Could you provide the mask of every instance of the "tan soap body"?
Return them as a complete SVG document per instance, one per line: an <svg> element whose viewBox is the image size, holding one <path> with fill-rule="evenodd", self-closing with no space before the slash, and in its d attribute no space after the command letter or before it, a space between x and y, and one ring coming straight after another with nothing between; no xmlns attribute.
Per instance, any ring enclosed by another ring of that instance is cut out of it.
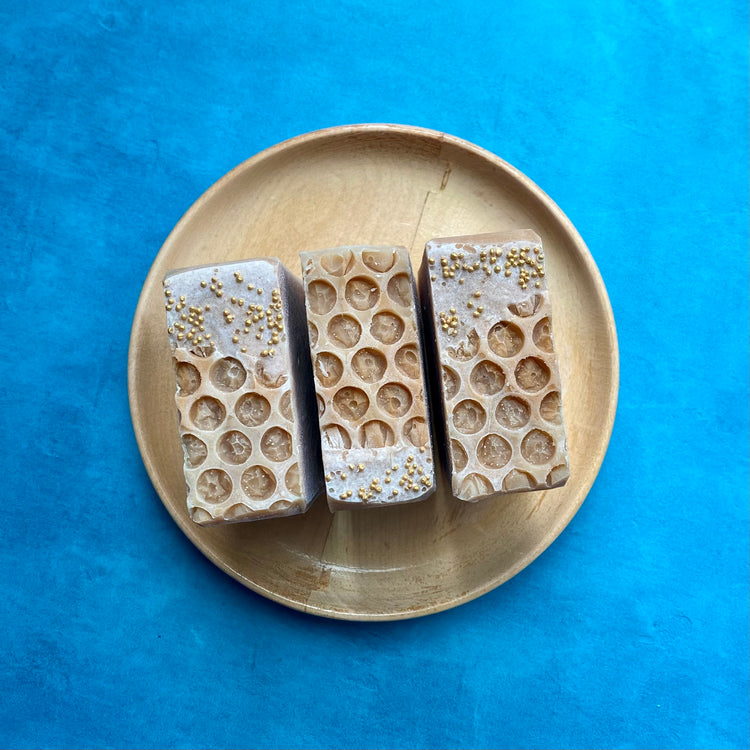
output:
<svg viewBox="0 0 750 750"><path fill-rule="evenodd" d="M401 247L357 246L302 253L301 258L312 363L318 400L322 453L329 506L334 510L412 502L426 498L435 490L435 479L427 393L415 289L408 251Z"/></svg>
<svg viewBox="0 0 750 750"><path fill-rule="evenodd" d="M192 519L202 525L247 521L303 513L322 488L315 401L310 370L301 283L276 259L270 258L171 271L164 280L166 316L177 386L175 396L183 448L188 510Z"/></svg>
<svg viewBox="0 0 750 750"><path fill-rule="evenodd" d="M475 501L493 494L545 489L564 484L570 474L561 404L561 384L552 336L552 315L541 240L533 231L523 231L439 239L428 241L419 277L426 331L436 363L436 377L447 439L447 460L453 494L462 500Z"/></svg>

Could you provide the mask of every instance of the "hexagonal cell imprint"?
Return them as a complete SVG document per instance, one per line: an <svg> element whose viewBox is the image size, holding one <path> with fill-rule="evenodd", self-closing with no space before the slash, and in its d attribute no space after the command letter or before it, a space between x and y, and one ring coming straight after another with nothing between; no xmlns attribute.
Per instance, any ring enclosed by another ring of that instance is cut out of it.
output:
<svg viewBox="0 0 750 750"><path fill-rule="evenodd" d="M335 277L345 276L351 268L354 262L354 255L351 250L342 249L341 251L329 253L321 258L321 265L328 274Z"/></svg>
<svg viewBox="0 0 750 750"><path fill-rule="evenodd" d="M494 489L492 484L488 478L478 473L471 473L465 477L462 481L458 492L458 496L467 501L476 501L493 493Z"/></svg>
<svg viewBox="0 0 750 750"><path fill-rule="evenodd" d="M495 414L498 421L503 427L513 430L525 426L528 422L530 417L531 411L529 404L524 400L518 397L512 396L507 396L501 400L498 404Z"/></svg>
<svg viewBox="0 0 750 750"><path fill-rule="evenodd" d="M250 498L254 500L266 500L275 492L277 482L274 474L267 468L261 465L254 465L243 472L241 482L243 492Z"/></svg>
<svg viewBox="0 0 750 750"><path fill-rule="evenodd" d="M232 483L228 474L224 470L213 468L205 471L200 474L197 481L197 492L200 498L206 502L217 504L222 502L228 498L232 491Z"/></svg>
<svg viewBox="0 0 750 750"><path fill-rule="evenodd" d="M352 369L360 379L367 383L375 383L380 381L387 368L387 361L384 355L374 348L364 348L356 352L352 359Z"/></svg>
<svg viewBox="0 0 750 750"><path fill-rule="evenodd" d="M481 464L492 469L498 469L507 464L511 457L512 453L512 449L509 443L503 438L496 434L489 434L482 438L478 446L477 452L477 456Z"/></svg>
<svg viewBox="0 0 750 750"><path fill-rule="evenodd" d="M317 345L319 334L317 327L312 323L308 321L308 335L309 345L313 346Z"/></svg>
<svg viewBox="0 0 750 750"><path fill-rule="evenodd" d="M319 353L315 358L314 372L321 385L328 388L337 384L343 375L343 364L340 358L332 353L323 351Z"/></svg>
<svg viewBox="0 0 750 750"><path fill-rule="evenodd" d="M176 379L179 391L177 395L184 396L188 396L197 391L201 384L201 378L198 369L193 365L188 362L182 361L178 362L175 360L175 365Z"/></svg>
<svg viewBox="0 0 750 750"><path fill-rule="evenodd" d="M515 379L519 386L526 391L531 392L537 392L546 386L550 379L551 374L548 366L540 359L536 357L527 357L519 362L515 371Z"/></svg>
<svg viewBox="0 0 750 750"><path fill-rule="evenodd" d="M523 439L521 445L521 452L524 457L530 464L541 465L548 463L555 453L556 447L553 438L546 432L538 429L534 429L527 434Z"/></svg>
<svg viewBox="0 0 750 750"><path fill-rule="evenodd" d="M379 312L373 316L370 328L371 334L380 342L384 344L394 344L402 337L405 327L404 322L400 316L390 312Z"/></svg>
<svg viewBox="0 0 750 750"><path fill-rule="evenodd" d="M300 495L300 472L298 463L294 463L288 470L285 477L285 486L293 495Z"/></svg>
<svg viewBox="0 0 750 750"><path fill-rule="evenodd" d="M331 311L336 303L337 299L337 295L336 291L332 285L325 281L314 281L307 287L307 301L310 308L313 312L320 315L324 315Z"/></svg>
<svg viewBox="0 0 750 750"><path fill-rule="evenodd" d="M287 431L280 427L272 427L263 434L260 445L263 455L270 460L274 462L283 462L292 456L292 437Z"/></svg>
<svg viewBox="0 0 750 750"><path fill-rule="evenodd" d="M345 289L345 298L350 305L357 310L362 311L371 309L378 303L380 292L378 285L374 280L369 278L360 276L350 279L347 283Z"/></svg>
<svg viewBox="0 0 750 750"><path fill-rule="evenodd" d="M412 396L408 389L398 383L388 383L379 389L377 395L377 404L382 410L391 416L396 417L400 417L406 414L410 410L412 403Z"/></svg>
<svg viewBox="0 0 750 750"><path fill-rule="evenodd" d="M396 353L394 360L396 366L400 373L410 379L417 380L422 377L422 370L419 352L416 346L411 343L400 348Z"/></svg>
<svg viewBox="0 0 750 750"><path fill-rule="evenodd" d="M524 334L518 326L508 321L501 321L493 326L488 335L488 343L491 350L499 356L505 358L514 356L522 349L524 342Z"/></svg>
<svg viewBox="0 0 750 750"><path fill-rule="evenodd" d="M429 429L426 420L421 417L414 417L404 425L403 434L406 439L410 443L417 448L425 446L429 443L430 438Z"/></svg>
<svg viewBox="0 0 750 750"><path fill-rule="evenodd" d="M392 269L396 262L396 254L391 248L386 249L368 250L362 251L362 262L370 269L379 273L386 273Z"/></svg>
<svg viewBox="0 0 750 750"><path fill-rule="evenodd" d="M395 441L395 437L392 428L384 422L379 420L371 420L363 425L360 429L359 440L361 447L378 449L394 445Z"/></svg>
<svg viewBox="0 0 750 750"><path fill-rule="evenodd" d="M553 391L545 395L540 404L540 414L546 421L558 424L562 423L561 422L560 393L556 391Z"/></svg>
<svg viewBox="0 0 750 750"><path fill-rule="evenodd" d="M235 406L235 413L240 422L247 427L256 427L264 423L270 417L271 407L269 401L263 396L254 392L242 395Z"/></svg>
<svg viewBox="0 0 750 750"><path fill-rule="evenodd" d="M543 296L540 294L535 294L507 305L508 309L516 316L524 318L533 316L541 306L543 302Z"/></svg>
<svg viewBox="0 0 750 750"><path fill-rule="evenodd" d="M484 360L476 365L471 372L470 381L473 388L479 394L489 396L493 395L501 391L505 385L505 374L500 366L488 360Z"/></svg>
<svg viewBox="0 0 750 750"><path fill-rule="evenodd" d="M460 342L457 346L447 347L446 351L452 358L462 362L471 360L478 353L480 340L476 329L470 329L465 340Z"/></svg>
<svg viewBox="0 0 750 750"><path fill-rule="evenodd" d="M453 412L453 423L457 430L464 434L473 434L482 429L486 421L486 413L483 407L476 401L468 399L459 403L455 408Z"/></svg>
<svg viewBox="0 0 750 750"><path fill-rule="evenodd" d="M284 392L279 400L279 411L284 418L285 419L290 422L294 422L294 417L292 405L291 391Z"/></svg>
<svg viewBox="0 0 750 750"><path fill-rule="evenodd" d="M455 370L445 365L441 367L442 373L443 391L447 400L451 399L455 396L459 389L461 384L460 378Z"/></svg>
<svg viewBox="0 0 750 750"><path fill-rule="evenodd" d="M337 346L344 348L350 348L356 345L360 338L362 332L361 327L357 319L349 315L341 314L333 317L330 321L327 328L329 340Z"/></svg>
<svg viewBox="0 0 750 750"><path fill-rule="evenodd" d="M345 386L336 392L333 398L333 407L343 418L349 421L356 421L362 418L369 408L369 399L366 393L362 390L358 388L350 386Z"/></svg>
<svg viewBox="0 0 750 750"><path fill-rule="evenodd" d="M566 481L569 476L569 470L567 465L563 464L554 467L548 474L546 479L548 486L558 486Z"/></svg>
<svg viewBox="0 0 750 750"><path fill-rule="evenodd" d="M250 456L252 452L252 443L244 434L238 431L230 431L222 436L218 442L217 449L219 456L224 462L237 465L245 462Z"/></svg>
<svg viewBox="0 0 750 750"><path fill-rule="evenodd" d="M207 456L207 447L205 443L194 435L188 433L182 435L182 440L186 462L190 468L195 468L201 465L205 460Z"/></svg>
<svg viewBox="0 0 750 750"><path fill-rule="evenodd" d="M412 301L412 286L410 277L404 273L393 275L387 284L387 293L390 299L397 304L403 307L408 307Z"/></svg>
<svg viewBox="0 0 750 750"><path fill-rule="evenodd" d="M242 364L236 359L232 357L224 357L213 364L210 371L210 377L213 385L221 390L229 392L239 389L245 382L247 374Z"/></svg>
<svg viewBox="0 0 750 750"><path fill-rule="evenodd" d="M288 381L289 377L285 372L280 372L274 367L267 366L267 362L262 360L255 363L255 376L260 384L269 389L280 388Z"/></svg>
<svg viewBox="0 0 750 750"><path fill-rule="evenodd" d="M505 477L502 484L503 490L510 492L522 491L534 488L536 483L531 475L527 472L513 468Z"/></svg>
<svg viewBox="0 0 750 750"><path fill-rule="evenodd" d="M549 318L545 317L536 324L533 330L532 338L536 346L541 350L547 353L553 353L553 346L551 332L551 327Z"/></svg>
<svg viewBox="0 0 750 750"><path fill-rule="evenodd" d="M203 396L194 402L190 409L190 417L192 421L199 429L208 431L216 429L224 420L226 415L226 410L222 403L215 398L210 396Z"/></svg>
<svg viewBox="0 0 750 750"><path fill-rule="evenodd" d="M466 451L462 445L458 440L453 439L451 442L451 452L453 468L454 472L458 473L464 470L468 464L468 456Z"/></svg>
<svg viewBox="0 0 750 750"><path fill-rule="evenodd" d="M348 431L343 426L333 423L321 427L321 436L324 448L332 449L350 449L352 444Z"/></svg>

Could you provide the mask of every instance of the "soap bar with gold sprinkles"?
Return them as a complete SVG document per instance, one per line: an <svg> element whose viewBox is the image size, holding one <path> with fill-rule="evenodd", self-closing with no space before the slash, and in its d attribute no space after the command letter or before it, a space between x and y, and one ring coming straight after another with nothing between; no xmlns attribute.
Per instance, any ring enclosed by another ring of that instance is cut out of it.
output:
<svg viewBox="0 0 750 750"><path fill-rule="evenodd" d="M166 319L176 381L175 399L179 416L179 430L183 446L188 512L195 523L206 525L254 520L304 513L322 487L318 429L306 331L302 285L277 259L267 258L171 271L164 280Z"/></svg>
<svg viewBox="0 0 750 750"><path fill-rule="evenodd" d="M437 239L427 242L419 279L427 341L432 352L446 439L448 471L454 496L473 502L489 495L551 488L564 484L570 475L561 405L561 385L552 337L552 315L541 238L530 229L512 232Z"/></svg>
<svg viewBox="0 0 750 750"><path fill-rule="evenodd" d="M436 488L426 386L414 281L408 251L401 247L356 246L301 253L301 258L312 361L318 400L323 460L329 507L334 510L412 502L427 498Z"/></svg>

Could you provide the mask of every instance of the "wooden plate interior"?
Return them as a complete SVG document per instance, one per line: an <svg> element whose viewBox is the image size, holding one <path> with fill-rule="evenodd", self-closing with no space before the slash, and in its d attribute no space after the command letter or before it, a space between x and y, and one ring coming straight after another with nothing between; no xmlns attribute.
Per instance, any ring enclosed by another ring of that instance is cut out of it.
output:
<svg viewBox="0 0 750 750"><path fill-rule="evenodd" d="M289 606L320 615L351 619L394 619L426 614L460 604L506 581L539 555L566 526L585 498L602 463L614 420L618 383L618 355L614 320L604 284L582 239L557 206L530 180L497 157L462 140L436 132L405 126L368 125L341 127L302 136L275 146L240 165L209 189L188 211L164 243L146 280L133 322L129 356L129 391L134 428L146 468L161 499L182 530L217 565L255 591ZM205 529L193 524L187 516L181 452L173 401L174 385L164 319L161 279L172 268L262 256L278 256L299 275L298 252L347 244L399 244L410 248L416 272L425 242L431 238L511 229L532 227L543 238L554 315L553 326L563 385L563 403L571 465L571 478L565 487L551 491L511 495L470 505L454 499L442 479L434 497L422 503L386 509L330 513L321 497L305 516Z"/></svg>

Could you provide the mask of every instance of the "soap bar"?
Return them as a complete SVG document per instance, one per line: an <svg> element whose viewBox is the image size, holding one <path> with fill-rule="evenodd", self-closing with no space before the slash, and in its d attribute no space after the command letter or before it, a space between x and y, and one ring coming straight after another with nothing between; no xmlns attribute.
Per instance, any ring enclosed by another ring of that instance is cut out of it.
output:
<svg viewBox="0 0 750 750"><path fill-rule="evenodd" d="M322 453L329 507L334 510L366 506L381 506L423 500L436 489L427 394L415 286L408 251L402 247L356 246L301 253L301 259L312 364L318 398Z"/></svg>
<svg viewBox="0 0 750 750"><path fill-rule="evenodd" d="M515 232L436 239L427 242L419 279L427 338L435 365L435 372L446 442L448 471L453 494L461 500L475 501L490 495L552 488L564 484L570 474L561 404L561 383L552 339L552 317L542 243L534 231L523 230Z"/></svg>
<svg viewBox="0 0 750 750"><path fill-rule="evenodd" d="M200 526L293 515L304 512L322 488L319 439L306 333L302 284L276 259L258 259L171 271L164 280L166 318L176 380L176 400L183 451L189 515Z"/></svg>

